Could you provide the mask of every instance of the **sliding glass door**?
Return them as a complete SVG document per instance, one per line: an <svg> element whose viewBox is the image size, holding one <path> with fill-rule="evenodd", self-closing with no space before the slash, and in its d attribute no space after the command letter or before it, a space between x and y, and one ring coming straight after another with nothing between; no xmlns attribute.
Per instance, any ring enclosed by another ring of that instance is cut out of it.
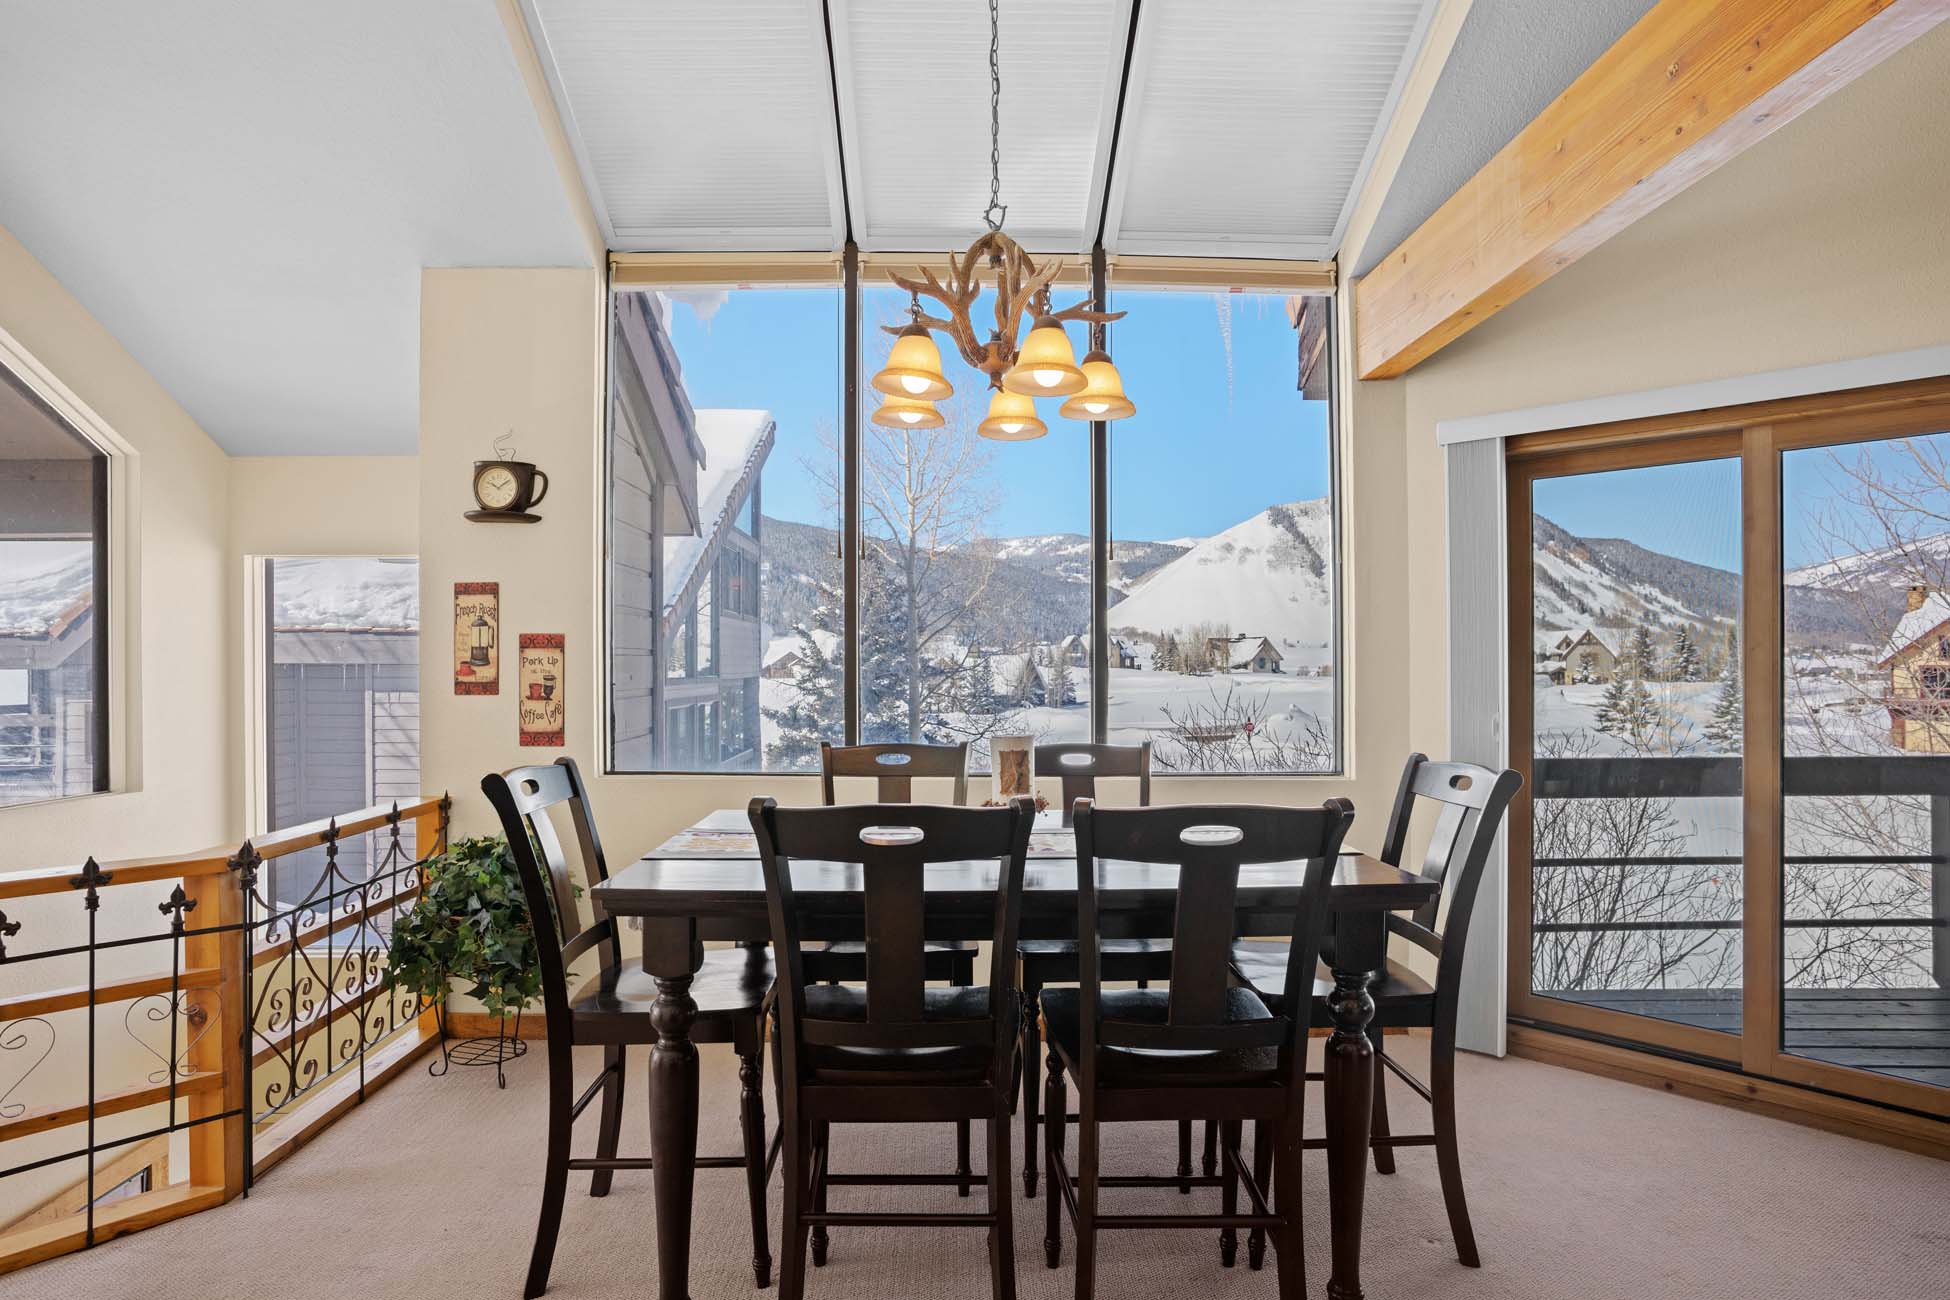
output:
<svg viewBox="0 0 1950 1300"><path fill-rule="evenodd" d="M1930 383L1516 440L1509 447L1511 755L1527 786L1512 814L1510 1000L1513 1018L1929 1113L1950 1114L1950 431L1950 383Z"/></svg>

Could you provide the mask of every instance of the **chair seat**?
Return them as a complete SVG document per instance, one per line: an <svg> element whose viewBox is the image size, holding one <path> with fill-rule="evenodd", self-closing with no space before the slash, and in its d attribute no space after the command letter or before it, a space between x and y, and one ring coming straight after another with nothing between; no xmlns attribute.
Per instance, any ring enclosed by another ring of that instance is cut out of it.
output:
<svg viewBox="0 0 1950 1300"><path fill-rule="evenodd" d="M697 1042L730 1041L729 1027L733 1021L755 1021L773 985L774 971L769 948L753 950L736 948L707 950L690 990L699 1012L692 1036ZM620 966L605 967L569 1001L578 1041L617 1042L654 1042L658 1036L648 1017L659 993L654 979L637 962L626 961Z"/></svg>
<svg viewBox="0 0 1950 1300"><path fill-rule="evenodd" d="M1271 1081L1278 1073L1278 1048L1272 1046L1218 1051L1169 1051L1107 1047L1099 1048L1098 1081L1104 1087L1146 1087L1188 1085L1233 1085ZM1075 988L1043 989L1040 999L1047 1037L1074 1071L1079 1059L1081 991ZM1168 990L1102 989L1099 996L1103 1019L1150 1024L1166 1024L1169 1006ZM1235 1023L1272 1019L1273 1013L1253 990L1235 986L1227 990L1226 1022Z"/></svg>
<svg viewBox="0 0 1950 1300"><path fill-rule="evenodd" d="M1375 1025L1383 1027L1426 1026L1433 1015L1435 989L1425 978L1402 963L1390 958L1368 989L1376 1004ZM1235 976L1276 1010L1284 1003L1288 945L1283 941L1239 941L1232 948L1232 966ZM1324 963L1317 966L1311 995L1316 1005L1309 1022L1317 1027L1333 1024L1324 1004L1335 986L1331 971Z"/></svg>
<svg viewBox="0 0 1950 1300"><path fill-rule="evenodd" d="M808 980L862 982L867 979L865 943L857 940L831 941L822 948L802 950L802 961ZM961 940L928 940L924 945L924 978L934 982L972 982L974 961L978 951L977 943Z"/></svg>
<svg viewBox="0 0 1950 1300"><path fill-rule="evenodd" d="M814 1082L838 1084L913 1084L918 1082L971 1083L987 1079L993 1051L987 1043L977 1046L890 1048L866 1048L811 1044L807 1046ZM923 989L923 1022L987 1021L989 1014L989 989L985 986ZM867 991L851 985L811 984L805 988L805 1012L808 1022L821 1020L865 1023L867 1016Z"/></svg>

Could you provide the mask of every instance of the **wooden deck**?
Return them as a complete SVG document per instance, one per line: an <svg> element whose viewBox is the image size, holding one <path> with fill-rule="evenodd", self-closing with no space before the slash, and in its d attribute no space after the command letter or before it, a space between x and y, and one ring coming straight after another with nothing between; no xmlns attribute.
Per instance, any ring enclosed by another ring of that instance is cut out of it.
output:
<svg viewBox="0 0 1950 1300"><path fill-rule="evenodd" d="M1889 990L1788 990L1785 1003L1784 1051L1800 1056L1950 1088L1950 988ZM1741 1024L1741 994L1739 989L1681 990L1564 991L1546 995L1568 1001L1734 1033Z"/></svg>

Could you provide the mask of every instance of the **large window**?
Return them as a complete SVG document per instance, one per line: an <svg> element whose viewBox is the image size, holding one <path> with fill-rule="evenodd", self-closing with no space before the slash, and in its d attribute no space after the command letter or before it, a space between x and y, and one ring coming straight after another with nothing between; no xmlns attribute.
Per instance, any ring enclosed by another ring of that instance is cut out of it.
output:
<svg viewBox="0 0 1950 1300"><path fill-rule="evenodd" d="M1130 314L1111 328L1116 360L1127 377L1154 376L1138 399L1138 415L1110 426L1110 520L1113 540L1108 619L1112 642L1107 738L1119 744L1151 739L1159 768L1185 772L1329 772L1340 768L1336 662L1339 588L1332 439L1324 362L1317 336L1326 305L1284 295L1174 292L1117 292L1111 305Z"/></svg>
<svg viewBox="0 0 1950 1300"><path fill-rule="evenodd" d="M1191 774L1339 770L1337 542L1324 300L1288 295L1145 291L1119 296L1111 343L1141 414L1103 427L1065 419L1044 401L1045 437L994 442L976 433L989 401L986 380L942 345L955 395L940 402L940 428L889 428L871 422L878 398L870 384L908 310L908 296L867 271L856 286L728 287L630 282L613 294L607 570L610 762L619 771L813 771L821 742L968 741L976 769L986 768L989 736L1026 733L1042 741L1152 742L1159 768ZM1108 503L1110 566L1100 587L1092 523ZM841 381L849 355L859 368L850 405ZM1086 297L1086 283L1058 286L1059 304ZM978 321L994 313L986 293L970 309ZM1078 356L1090 346L1083 326L1071 327Z"/></svg>
<svg viewBox="0 0 1950 1300"><path fill-rule="evenodd" d="M343 815L370 806L418 801L420 791L418 563L413 558L331 557L274 558L263 561L266 662L264 671L265 805L270 829L276 830ZM311 850L272 862L271 895L280 903L295 904L313 896L324 861L323 850ZM363 875L371 852L384 848L376 836L356 836L340 848L339 862L354 877Z"/></svg>
<svg viewBox="0 0 1950 1300"><path fill-rule="evenodd" d="M106 543L108 458L4 369L0 367L0 806L78 795L107 789Z"/></svg>
<svg viewBox="0 0 1950 1300"><path fill-rule="evenodd" d="M837 287L768 289L685 285L615 294L608 473L608 599L610 761L618 771L809 771L817 768L820 741L842 741L844 709L839 645L844 621L840 555L839 464L841 296Z"/></svg>

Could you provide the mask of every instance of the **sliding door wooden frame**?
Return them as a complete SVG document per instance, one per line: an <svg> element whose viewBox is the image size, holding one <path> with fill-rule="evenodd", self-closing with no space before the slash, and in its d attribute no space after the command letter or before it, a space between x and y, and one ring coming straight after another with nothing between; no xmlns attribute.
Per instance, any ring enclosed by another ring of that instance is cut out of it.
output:
<svg viewBox="0 0 1950 1300"><path fill-rule="evenodd" d="M1738 433L1712 433L1686 437L1667 437L1657 442L1548 448L1526 456L1512 451L1508 458L1507 494L1509 553L1509 750L1511 763L1524 779L1523 789L1509 809L1507 986L1509 1011L1514 1018L1652 1046L1691 1057L1737 1065L1742 1059L1742 1036L1532 993L1531 987L1532 927L1531 902L1534 769L1534 612L1532 486L1537 479L1677 463L1738 458L1742 441Z"/></svg>
<svg viewBox="0 0 1950 1300"><path fill-rule="evenodd" d="M1526 435L1506 442L1509 524L1510 729L1512 762L1525 777L1525 791L1510 809L1508 989L1511 1014L1520 1020L1731 1064L1748 1074L1935 1117L1950 1117L1950 1089L1786 1053L1782 1048L1783 672L1784 658L1782 453L1950 431L1950 377ZM1541 997L1530 992L1531 779L1534 705L1530 647L1534 607L1531 511L1531 485L1539 478L1730 457L1741 461L1743 697L1743 1030L1738 1036Z"/></svg>

